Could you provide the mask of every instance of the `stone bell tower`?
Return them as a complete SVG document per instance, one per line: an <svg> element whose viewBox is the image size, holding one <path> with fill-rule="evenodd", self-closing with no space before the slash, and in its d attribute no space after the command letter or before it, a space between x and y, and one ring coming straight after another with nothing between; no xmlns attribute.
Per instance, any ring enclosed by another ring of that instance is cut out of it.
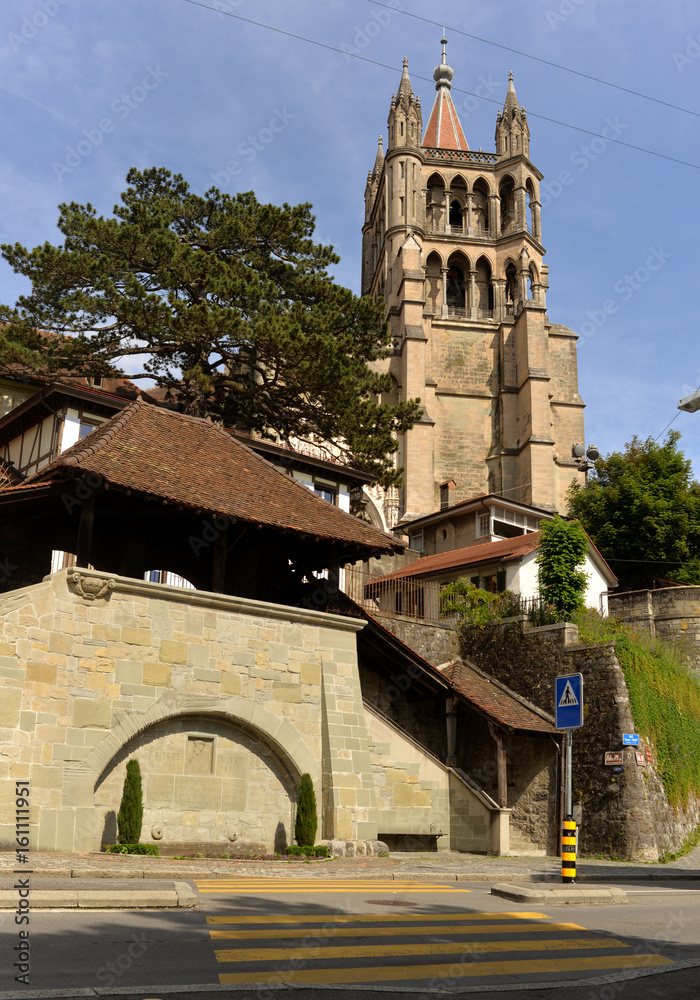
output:
<svg viewBox="0 0 700 1000"><path fill-rule="evenodd" d="M575 332L550 322L546 309L548 269L545 263L538 187L543 176L530 160L530 132L525 110L518 102L511 73L503 109L496 114L496 152L470 151L450 90L453 76L442 39L442 62L434 70L436 97L423 135L420 99L413 94L406 61L390 107L386 154L381 141L366 187L362 263L362 293L386 298L393 348L387 365L395 386L389 400L421 397L424 416L401 440L398 461L405 471L396 518L405 521L440 508L440 484L454 480L454 502L487 492L549 510L562 510L568 484L579 475L570 448L583 439L583 404L578 394Z"/></svg>

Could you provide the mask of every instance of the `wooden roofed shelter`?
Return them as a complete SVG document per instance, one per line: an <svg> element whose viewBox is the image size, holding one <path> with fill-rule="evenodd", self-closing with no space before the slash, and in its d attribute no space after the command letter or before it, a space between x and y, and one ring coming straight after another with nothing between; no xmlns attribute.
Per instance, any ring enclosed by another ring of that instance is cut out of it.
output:
<svg viewBox="0 0 700 1000"><path fill-rule="evenodd" d="M52 550L75 553L77 565L142 579L150 569L168 570L186 579L197 589L323 610L339 567L349 562L402 551L403 544L316 496L311 490L282 474L222 428L205 419L191 417L148 404L138 398L21 484L0 489L0 555L6 570L0 588L3 592L36 583L50 572ZM325 575L331 586L320 583Z"/></svg>

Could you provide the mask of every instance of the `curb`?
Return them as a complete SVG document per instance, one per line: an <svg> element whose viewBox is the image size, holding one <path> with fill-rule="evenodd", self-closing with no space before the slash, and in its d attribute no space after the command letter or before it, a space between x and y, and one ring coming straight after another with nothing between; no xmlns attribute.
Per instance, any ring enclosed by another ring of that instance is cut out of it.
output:
<svg viewBox="0 0 700 1000"><path fill-rule="evenodd" d="M48 890L31 888L31 910L44 909L137 909L194 908L198 906L198 894L186 881L173 882L173 889L126 889L116 890L108 888L103 890L77 888L68 890ZM0 893L0 910L15 910L17 906L17 891L2 889Z"/></svg>
<svg viewBox="0 0 700 1000"><path fill-rule="evenodd" d="M513 901L529 904L556 905L585 904L589 905L600 904L624 904L629 902L626 892L622 889L611 887L577 887L571 884L554 888L544 888L540 886L533 888L503 883L497 883L491 886L491 894Z"/></svg>

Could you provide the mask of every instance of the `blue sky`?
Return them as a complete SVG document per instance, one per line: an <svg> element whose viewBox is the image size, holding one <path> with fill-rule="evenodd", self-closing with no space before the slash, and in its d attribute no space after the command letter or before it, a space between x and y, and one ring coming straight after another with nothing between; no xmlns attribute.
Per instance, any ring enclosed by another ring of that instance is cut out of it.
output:
<svg viewBox="0 0 700 1000"><path fill-rule="evenodd" d="M425 0L386 0L393 11L366 0L206 0L219 12L178 0L16 0L0 9L2 151L0 155L0 240L32 246L57 239L57 203L91 201L101 213L110 214L130 167L164 166L182 173L194 189L253 190L262 201L314 204L319 242L333 244L342 259L334 271L337 280L359 292L363 191L405 55L426 119L434 97L433 68L439 62L441 26L416 19L437 17L447 25L448 58L455 71L452 94L471 148L494 149L495 112L505 97L509 69L530 121L532 162L544 173L542 225L550 275L549 318L579 331L579 386L586 408L586 443L595 443L603 454L622 448L633 434L656 437L676 415L677 400L700 385L700 358L696 328L700 226L696 190L700 175L700 8L689 0L671 0L661 5L613 0L445 1L438 6ZM683 434L681 445L700 477L700 415L680 413L672 426ZM0 302L11 303L26 285L0 261ZM693 112L687 113L518 54L523 52ZM657 156L609 141L611 137L664 155Z"/></svg>

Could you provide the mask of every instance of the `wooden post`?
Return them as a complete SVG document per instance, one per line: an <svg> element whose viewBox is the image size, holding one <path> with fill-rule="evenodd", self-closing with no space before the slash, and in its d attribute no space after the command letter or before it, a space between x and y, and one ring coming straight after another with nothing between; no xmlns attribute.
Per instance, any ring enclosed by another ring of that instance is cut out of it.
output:
<svg viewBox="0 0 700 1000"><path fill-rule="evenodd" d="M94 493L84 501L81 510L77 536L76 555L76 565L82 567L88 567L90 563L90 556L92 545L93 528L94 524Z"/></svg>
<svg viewBox="0 0 700 1000"><path fill-rule="evenodd" d="M228 534L228 525L218 532L214 544L212 582L212 591L215 593L224 593L226 570L227 542Z"/></svg>
<svg viewBox="0 0 700 1000"><path fill-rule="evenodd" d="M507 757L505 744L502 731L498 729L494 726L493 722L489 721L489 728L492 736L496 742L497 752L497 801L500 808L507 808Z"/></svg>

